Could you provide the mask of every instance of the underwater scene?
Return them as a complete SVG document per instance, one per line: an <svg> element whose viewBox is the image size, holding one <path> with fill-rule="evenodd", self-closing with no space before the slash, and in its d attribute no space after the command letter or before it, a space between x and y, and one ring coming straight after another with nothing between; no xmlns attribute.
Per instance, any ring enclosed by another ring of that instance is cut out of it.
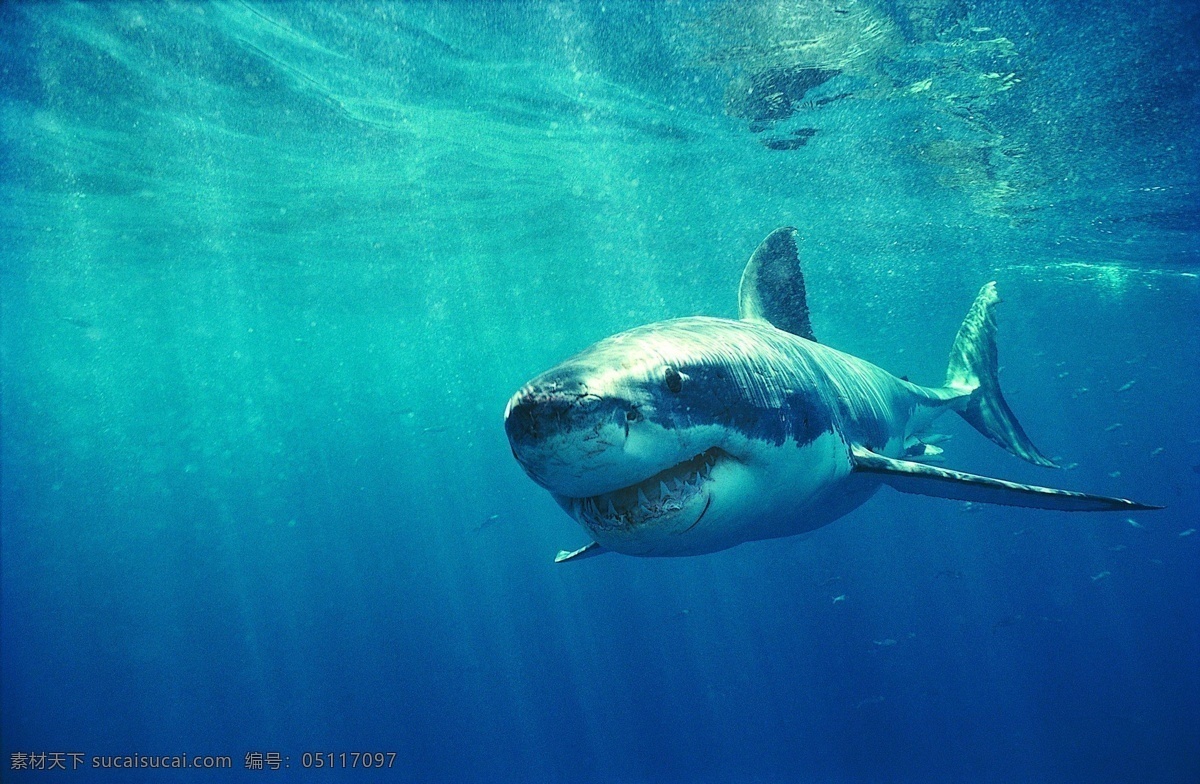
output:
<svg viewBox="0 0 1200 784"><path fill-rule="evenodd" d="M822 782L1200 782L1200 2L1188 1L734 0L523 2L161 2L16 0L0 7L0 781Z"/></svg>

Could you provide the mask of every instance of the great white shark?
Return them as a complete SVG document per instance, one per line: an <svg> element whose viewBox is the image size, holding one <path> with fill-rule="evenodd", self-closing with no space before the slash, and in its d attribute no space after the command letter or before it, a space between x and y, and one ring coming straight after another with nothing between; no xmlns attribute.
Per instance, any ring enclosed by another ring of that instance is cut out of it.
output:
<svg viewBox="0 0 1200 784"><path fill-rule="evenodd" d="M566 561L610 551L637 556L689 556L715 552L749 541L788 536L817 529L857 508L885 484L899 491L956 500L1064 511L1124 511L1162 508L1123 499L1023 484L946 469L920 461L940 452L927 428L941 414L954 410L983 435L1015 455L1040 466L1055 466L1031 442L1003 397L998 381L995 308L999 300L995 282L982 287L954 341L944 384L937 387L916 385L861 359L819 343L813 334L793 227L774 230L755 251L744 269L739 290L739 320L695 316L646 325L606 338L527 383L508 401L504 425L515 459L593 539L581 549L560 552L556 560Z"/></svg>

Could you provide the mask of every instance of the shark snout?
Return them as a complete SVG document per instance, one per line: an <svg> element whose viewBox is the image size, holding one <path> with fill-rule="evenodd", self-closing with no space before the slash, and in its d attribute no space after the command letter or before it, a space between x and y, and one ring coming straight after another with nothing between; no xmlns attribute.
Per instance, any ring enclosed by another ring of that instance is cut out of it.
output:
<svg viewBox="0 0 1200 784"><path fill-rule="evenodd" d="M556 391L528 389L520 391L509 401L505 416L505 431L515 451L523 446L531 446L562 430L571 420L575 396Z"/></svg>
<svg viewBox="0 0 1200 784"><path fill-rule="evenodd" d="M511 398L505 410L504 421L505 431L510 441L515 447L516 443L530 440L536 437L537 429L537 403L531 394L521 392Z"/></svg>
<svg viewBox="0 0 1200 784"><path fill-rule="evenodd" d="M592 392L582 383L530 383L511 398L505 411L505 430L514 456L528 475L540 484L556 493L575 497L593 494L619 485L625 479L621 464L631 425L640 417L635 408L619 397L601 396ZM612 477L614 471L621 475Z"/></svg>
<svg viewBox="0 0 1200 784"><path fill-rule="evenodd" d="M523 447L530 447L556 437L565 437L576 431L592 430L610 420L626 421L621 417L628 407L619 401L610 400L588 392L586 388L578 387L572 389L550 388L526 388L519 392L509 401L505 415L505 431L515 451Z"/></svg>

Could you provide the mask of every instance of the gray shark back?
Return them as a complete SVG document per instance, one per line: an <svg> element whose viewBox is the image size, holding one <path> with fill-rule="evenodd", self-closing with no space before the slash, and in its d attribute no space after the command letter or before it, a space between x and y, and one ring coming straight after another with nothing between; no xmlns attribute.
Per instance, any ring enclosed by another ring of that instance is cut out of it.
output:
<svg viewBox="0 0 1200 784"><path fill-rule="evenodd" d="M714 424L736 430L745 436L778 445L791 441L803 446L823 434L837 431L845 441L882 451L899 438L902 442L914 414L925 408L937 409L964 395L941 392L911 384L866 361L774 327L763 321L738 321L708 317L690 317L651 324L611 337L564 364L567 368L579 364L600 367L632 356L643 357L642 377L649 379L663 366L670 366L689 379L678 394L686 395L686 408L674 416L679 427Z"/></svg>

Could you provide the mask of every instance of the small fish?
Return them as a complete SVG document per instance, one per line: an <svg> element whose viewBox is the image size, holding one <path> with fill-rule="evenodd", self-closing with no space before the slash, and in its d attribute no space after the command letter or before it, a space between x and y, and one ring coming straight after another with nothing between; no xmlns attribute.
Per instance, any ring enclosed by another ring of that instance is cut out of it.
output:
<svg viewBox="0 0 1200 784"><path fill-rule="evenodd" d="M1113 432L1123 427L1123 424L1118 422L1119 423L1114 423L1104 428L1104 432Z"/></svg>
<svg viewBox="0 0 1200 784"><path fill-rule="evenodd" d="M89 329L94 325L86 319L77 317L61 316L60 319L65 322L82 329Z"/></svg>
<svg viewBox="0 0 1200 784"><path fill-rule="evenodd" d="M1118 469L1117 471L1113 471L1108 474L1111 478L1119 478L1121 475L1121 473Z"/></svg>
<svg viewBox="0 0 1200 784"><path fill-rule="evenodd" d="M881 695L873 697L867 698L862 700L855 705L856 709L860 709L868 705L883 703L885 698Z"/></svg>
<svg viewBox="0 0 1200 784"><path fill-rule="evenodd" d="M1061 466L1062 470L1067 470L1065 471L1073 470L1077 468L1079 464L1076 462L1071 462Z"/></svg>
<svg viewBox="0 0 1200 784"><path fill-rule="evenodd" d="M1164 562L1162 560L1154 558L1147 558L1148 561L1157 565L1163 565Z"/></svg>
<svg viewBox="0 0 1200 784"><path fill-rule="evenodd" d="M422 432L431 434L444 432L448 430L450 426L444 425L437 425L435 426L429 426L422 428Z"/></svg>
<svg viewBox="0 0 1200 784"><path fill-rule="evenodd" d="M1003 628L1015 625L1017 623L1023 619L1023 615L1019 614L1014 615L1005 616L995 622L992 627L993 633L999 628Z"/></svg>
<svg viewBox="0 0 1200 784"><path fill-rule="evenodd" d="M1190 528L1184 531L1183 531L1178 534L1179 537L1185 537L1193 535L1196 531L1196 528Z"/></svg>
<svg viewBox="0 0 1200 784"><path fill-rule="evenodd" d="M874 640L873 643L877 646L884 647L888 647L893 646L897 644L896 640L891 638L887 638L883 640Z"/></svg>
<svg viewBox="0 0 1200 784"><path fill-rule="evenodd" d="M1117 544L1106 549L1111 552L1120 552L1126 550L1127 546L1123 544Z"/></svg>
<svg viewBox="0 0 1200 784"><path fill-rule="evenodd" d="M1028 533L1030 529L1024 528L1013 532L1013 537L1024 535Z"/></svg>
<svg viewBox="0 0 1200 784"><path fill-rule="evenodd" d="M937 572L935 578L947 577L953 579L961 579L965 576L962 571L948 569Z"/></svg>
<svg viewBox="0 0 1200 784"><path fill-rule="evenodd" d="M841 575L836 575L828 578L818 583L817 582L818 587L823 587L842 580Z"/></svg>
<svg viewBox="0 0 1200 784"><path fill-rule="evenodd" d="M1136 380L1130 380L1116 390L1118 393L1122 393L1128 391L1136 384Z"/></svg>
<svg viewBox="0 0 1200 784"><path fill-rule="evenodd" d="M1126 522L1132 527L1140 529L1144 529L1144 526L1136 521L1132 518L1126 518L1125 522Z"/></svg>
<svg viewBox="0 0 1200 784"><path fill-rule="evenodd" d="M500 516L499 514L493 514L489 516L475 528L476 532L481 531L492 526L499 520Z"/></svg>
<svg viewBox="0 0 1200 784"><path fill-rule="evenodd" d="M1165 451L1164 447L1158 447L1150 452L1150 456L1157 456L1161 454Z"/></svg>
<svg viewBox="0 0 1200 784"><path fill-rule="evenodd" d="M835 597L833 597L832 602L835 604L839 602L845 601L847 597L844 593Z"/></svg>
<svg viewBox="0 0 1200 784"><path fill-rule="evenodd" d="M1091 581L1095 582L1105 578L1111 575L1111 572L1107 571L1102 571L1095 575L1091 576Z"/></svg>

